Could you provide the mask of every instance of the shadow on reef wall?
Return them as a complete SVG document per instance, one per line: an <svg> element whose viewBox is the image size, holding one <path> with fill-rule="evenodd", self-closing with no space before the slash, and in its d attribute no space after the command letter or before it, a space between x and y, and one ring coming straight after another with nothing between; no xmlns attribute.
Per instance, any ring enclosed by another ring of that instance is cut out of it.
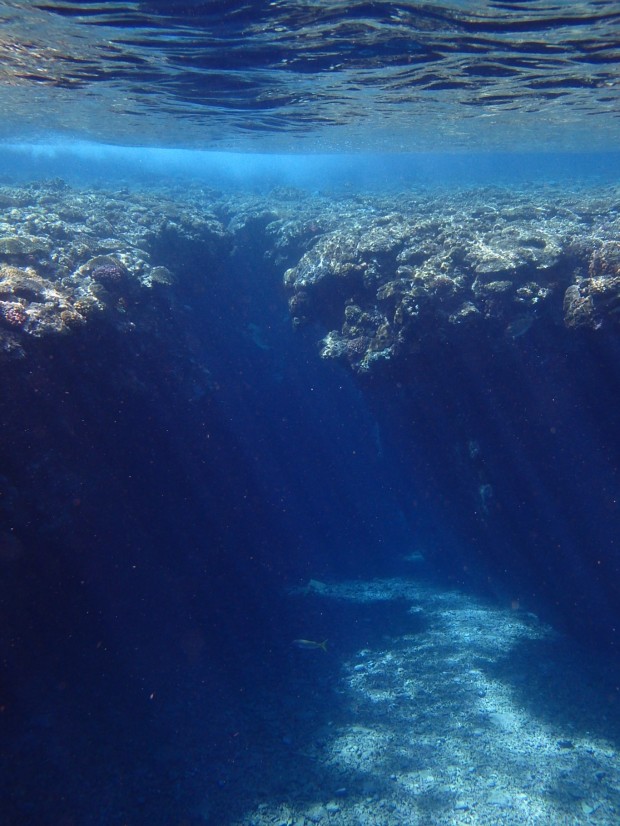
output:
<svg viewBox="0 0 620 826"><path fill-rule="evenodd" d="M226 421L208 409L208 439L183 400L184 380L166 372L170 365L161 351L139 352L103 329L98 336L92 328L87 339L47 343L24 382L20 363L8 365L4 377L11 392L2 393L3 448L2 617L3 688L1 721L7 735L2 809L18 823L26 816L59 821L70 812L76 823L99 822L93 812L107 799L112 823L147 793L155 796L143 805L145 821L159 822L150 808L162 804L155 789L171 787L167 762L160 772L151 757L164 743L186 744L192 718L207 701L231 710L250 678L258 679L281 636L278 554L285 539L272 527L273 515L256 505L260 494ZM230 728L210 715L201 731L209 746ZM274 571L261 554L269 536ZM204 695L202 703L189 704L199 684Z"/></svg>
<svg viewBox="0 0 620 826"><path fill-rule="evenodd" d="M15 234L0 238L0 652L2 656L0 792L15 822L170 823L170 815L198 804L205 778L224 795L224 823L241 805L227 779L274 734L270 720L260 721L261 692L283 696L299 662L291 654L291 629L304 638L313 615L294 616L285 589L311 580L403 571L399 558L415 541L444 580L483 587L527 609L536 609L587 641L614 643L619 589L616 415L619 354L612 332L618 298L616 247L606 241L604 258L561 244L566 221L573 228L579 196L562 211L547 206L550 233L530 226L540 209L502 195L498 208L473 203L470 228L460 220L465 195L445 213L443 201L426 196L410 205L412 219L393 212L393 199L354 198L341 203L285 191L268 198L216 196L212 191L83 193L54 182L20 189L3 187L0 198L15 223ZM315 686L297 680L293 704L300 709ZM285 271L295 323L309 322L301 335L291 326L282 279ZM609 197L591 207L604 231ZM487 238L486 227L504 210L504 229ZM572 326L564 328L562 312L568 306Z"/></svg>
<svg viewBox="0 0 620 826"><path fill-rule="evenodd" d="M353 379L314 357L309 357L288 321L280 271L263 260L264 235L250 228L238 244L177 244L164 230L151 241L152 273L170 264L179 281L173 289L170 280L144 295L126 270L109 257L82 270L100 307L71 329L44 333L33 325L50 311L50 285L24 269L4 267L7 353L1 367L0 627L3 668L0 723L4 732L0 792L5 813L15 822L120 823L169 823L172 813L190 811L203 785L218 789L240 749L261 751L252 738L262 692L284 691L291 668L291 628L301 625L284 594L287 586L330 575L374 570L376 549L404 542L402 525L387 529L395 505L381 486L371 420ZM55 318L86 299L69 297L75 276L67 275ZM20 309L20 325L11 327L14 307Z"/></svg>
<svg viewBox="0 0 620 826"><path fill-rule="evenodd" d="M577 338L559 327L534 331L517 345L502 338L482 345L478 338L446 341L396 368L390 376L367 381L366 393L382 426L386 450L400 467L402 507L435 571L451 582L482 588L517 608L535 611L589 645L618 646L617 606L620 602L620 503L618 499L618 444L616 402L620 388L620 348L614 336L583 331Z"/></svg>
<svg viewBox="0 0 620 826"><path fill-rule="evenodd" d="M294 325L322 328L321 358L345 365L364 385L395 461L401 464L405 498L402 510L440 571L457 581L466 573L471 580L487 577L515 604L533 604L587 641L615 642L620 580L618 538L618 437L615 423L620 368L617 337L620 306L620 261L616 187L585 188L556 185L518 188L487 187L446 192L411 190L398 199L368 199L341 206L341 221L324 232L284 274Z"/></svg>

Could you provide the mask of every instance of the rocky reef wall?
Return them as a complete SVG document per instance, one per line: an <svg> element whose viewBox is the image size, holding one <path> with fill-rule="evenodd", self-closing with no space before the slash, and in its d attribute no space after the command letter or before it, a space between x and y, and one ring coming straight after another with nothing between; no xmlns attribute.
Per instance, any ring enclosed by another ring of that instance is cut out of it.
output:
<svg viewBox="0 0 620 826"><path fill-rule="evenodd" d="M376 538L398 519L424 544L435 565L456 581L480 570L517 599L557 606L571 627L598 626L611 638L610 609L618 594L616 438L613 399L618 390L617 330L620 319L619 193L614 188L486 190L330 197L280 189L266 196L218 193L204 188L78 190L56 180L34 185L0 187L0 371L2 422L2 555L19 584L33 558L23 549L49 543L70 557L62 562L33 550L37 567L84 559L84 570L96 570L111 547L148 561L154 552L147 530L154 507L162 545L201 549L204 535L229 546L244 545L243 519L265 519L265 537L280 520L282 552L264 550L284 561L291 535L302 533L299 513L314 507L315 547L329 544L344 514L351 533L348 559L368 532ZM276 420L266 398L290 386L290 407ZM357 441L357 466L335 460L347 438ZM376 504L387 477L397 516ZM163 464L170 469L169 495L148 471ZM323 460L310 467L303 439L322 445ZM294 515L276 504L283 488L296 491ZM244 437L231 433L231 422L245 410ZM312 394L322 400L311 416L299 416ZM308 500L298 480L310 473L313 494ZM134 525L119 544L117 525ZM379 427L367 421L370 403ZM288 480L281 469L293 455ZM346 384L347 404L336 402Z"/></svg>
<svg viewBox="0 0 620 826"><path fill-rule="evenodd" d="M189 757L211 745L214 762L235 753L238 719L253 727L252 691L287 678L291 632L305 636L282 593L292 583L406 569L403 556L422 558L444 581L489 590L518 609L536 610L588 642L615 646L620 591L617 402L619 395L620 223L617 190L540 189L325 197L284 189L262 196L192 188L80 190L56 181L0 188L0 650L3 666L0 721L9 751L0 751L1 791L15 823L42 815L60 822L72 800L72 818L92 823L91 799L108 800L114 812L132 811L149 771L148 787L193 795L192 774L155 756L146 770L133 755L155 753L169 725ZM152 823L175 804L154 794L139 805ZM108 770L83 771L95 744Z"/></svg>
<svg viewBox="0 0 620 826"><path fill-rule="evenodd" d="M229 197L206 190L81 190L55 181L21 187L1 186L0 301L0 658L1 796L10 822L64 820L68 811L75 822L115 821L139 803L145 821L156 823L176 808L174 798L201 794L191 764L209 753L225 779L240 743L234 732L252 730L255 692L287 679L294 616L284 593L288 585L371 566L361 549L397 541L397 530L388 527L391 506L380 490L379 469L370 437L373 424L353 379L325 366L289 323L282 274L300 257L312 232L305 224L308 205L284 192L279 199ZM160 759L161 742L183 742L183 758ZM353 410L361 407L345 425L334 411ZM110 814L92 812L93 801L106 801ZM327 393L312 393L318 381Z"/></svg>
<svg viewBox="0 0 620 826"><path fill-rule="evenodd" d="M338 361L358 377L381 425L394 462L402 468L404 511L437 566L455 582L486 578L491 589L516 605L529 605L584 638L616 643L615 605L620 594L618 483L618 441L613 400L619 393L620 255L617 189L572 190L559 187L515 189L488 188L471 191L418 193L342 204L340 225L323 233L285 277L294 325L318 324L324 331L320 347L322 359Z"/></svg>
<svg viewBox="0 0 620 826"><path fill-rule="evenodd" d="M354 209L348 204L337 229L325 232L284 277L291 292L291 312L298 325L316 317L331 328L323 341L322 357L342 359L357 373L375 373L409 361L414 364L419 353L440 341L477 340L481 346L495 346L497 341L515 342L536 326L597 329L615 329L620 311L620 246L617 235L617 192L516 191L490 188L442 195L432 194L373 200Z"/></svg>

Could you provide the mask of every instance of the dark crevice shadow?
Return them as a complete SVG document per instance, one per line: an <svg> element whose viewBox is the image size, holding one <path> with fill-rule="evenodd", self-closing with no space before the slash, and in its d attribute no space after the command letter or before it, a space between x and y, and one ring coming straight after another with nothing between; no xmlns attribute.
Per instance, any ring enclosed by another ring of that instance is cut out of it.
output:
<svg viewBox="0 0 620 826"><path fill-rule="evenodd" d="M510 655L491 661L481 661L478 666L491 679L500 681L509 688L516 704L525 709L532 718L573 732L575 738L606 739L620 749L620 662L606 653L588 650L573 640L554 635L552 639L527 639L516 642L510 651Z"/></svg>
<svg viewBox="0 0 620 826"><path fill-rule="evenodd" d="M236 751L222 768L223 781L214 787L213 811L218 813L214 822L225 824L237 820L262 803L289 802L301 810L345 794L349 804L355 799L388 791L390 767L381 776L335 765L328 758L328 746L339 729L366 717L367 709L352 711L350 697L343 689L343 666L348 658L360 650L378 651L398 646L398 637L421 633L427 626L426 618L408 613L412 602L404 599L368 602L354 602L309 594L290 597L294 606L292 628L286 630L286 647L277 646L278 656L272 659L272 679L263 679L240 712L241 732L235 739ZM304 649L296 647L294 640L309 637L326 644L326 651L321 648ZM376 721L374 714L368 718L373 725ZM385 720L386 728L393 724Z"/></svg>

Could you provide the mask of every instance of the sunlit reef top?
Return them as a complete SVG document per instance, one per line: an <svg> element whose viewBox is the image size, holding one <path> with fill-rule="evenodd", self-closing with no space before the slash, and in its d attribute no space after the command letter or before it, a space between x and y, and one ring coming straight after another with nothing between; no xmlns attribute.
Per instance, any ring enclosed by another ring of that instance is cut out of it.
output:
<svg viewBox="0 0 620 826"><path fill-rule="evenodd" d="M117 143L278 151L477 149L612 149L619 145L620 4L602 0L569 3L549 0L411 3L304 0L193 2L41 2L17 0L0 5L0 49L2 112L0 138L38 140L53 134Z"/></svg>

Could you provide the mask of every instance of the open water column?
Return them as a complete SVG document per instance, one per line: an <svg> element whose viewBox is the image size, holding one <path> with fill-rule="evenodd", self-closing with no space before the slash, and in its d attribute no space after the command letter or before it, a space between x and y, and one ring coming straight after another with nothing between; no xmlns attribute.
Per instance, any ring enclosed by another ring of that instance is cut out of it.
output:
<svg viewBox="0 0 620 826"><path fill-rule="evenodd" d="M612 2L353 2L306 0L266 2L87 2L0 2L0 787L0 821L10 826L438 826L609 825L620 821L619 527L620 257L619 5Z"/></svg>

